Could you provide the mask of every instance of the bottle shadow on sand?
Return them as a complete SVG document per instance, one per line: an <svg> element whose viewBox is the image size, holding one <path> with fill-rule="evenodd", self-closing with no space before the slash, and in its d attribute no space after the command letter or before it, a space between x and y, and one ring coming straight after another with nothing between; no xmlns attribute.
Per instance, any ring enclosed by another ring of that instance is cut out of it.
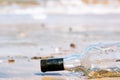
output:
<svg viewBox="0 0 120 80"><path fill-rule="evenodd" d="M62 76L62 74L56 72L52 73L54 72L50 73L50 72L45 73L39 72L41 73L35 73L36 76Z"/></svg>

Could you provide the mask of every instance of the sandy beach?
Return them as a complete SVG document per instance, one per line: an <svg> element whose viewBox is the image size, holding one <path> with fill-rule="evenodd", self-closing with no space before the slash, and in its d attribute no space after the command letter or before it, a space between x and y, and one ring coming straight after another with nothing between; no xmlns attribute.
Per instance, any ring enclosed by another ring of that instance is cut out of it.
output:
<svg viewBox="0 0 120 80"><path fill-rule="evenodd" d="M120 40L120 28L119 30L120 22L120 16L119 14L99 15L63 15L53 15L49 14L45 19L34 19L32 15L22 15L4 14L0 14L0 70L1 68L0 75L0 80L120 80L120 78L108 78L90 79L86 79L86 77L66 71L54 72L42 73L40 69L40 59L34 60L30 58L35 57L44 57L42 58L51 57L65 57L74 54L79 54L88 46L92 44L99 43L110 43L119 42ZM71 42L72 43L73 43L77 46L74 48L70 47ZM16 61L8 61L12 59Z"/></svg>

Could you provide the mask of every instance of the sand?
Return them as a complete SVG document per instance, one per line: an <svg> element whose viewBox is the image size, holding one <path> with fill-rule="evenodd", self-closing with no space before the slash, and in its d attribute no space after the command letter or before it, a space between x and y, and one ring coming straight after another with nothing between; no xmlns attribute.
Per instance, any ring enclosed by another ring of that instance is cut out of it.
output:
<svg viewBox="0 0 120 80"><path fill-rule="evenodd" d="M79 18L77 18L78 21L75 21L77 16L72 16L72 19L70 16L65 17L63 14L62 18L61 17L53 16L54 17L49 16L48 20L45 20L50 23L44 25L39 22L41 21L32 21L32 19L28 20L28 16L24 19L25 16L19 17L21 16L17 16L11 17L11 15L8 15L10 17L5 17L7 15L1 15L1 17L4 16L0 20L2 21L0 24L0 57L8 57L4 59L0 58L0 80L90 80L83 77L79 77L75 75L70 74L70 72L63 71L61 72L53 72L44 74L40 72L40 60L30 60L31 57L38 56L43 57L47 56L62 57L68 56L74 54L80 54L82 50L86 47L91 44L97 43L112 42L117 42L120 40L119 23L119 19L116 20L118 21L112 21L112 18L108 19L107 18L101 19L100 18L94 26L93 24L95 20L91 21L92 17L89 16L89 20L84 16L81 18L85 17L83 23L82 21L80 26L79 22ZM96 79L97 80L120 80L120 78L99 78L101 79ZM9 63L8 64L8 59L14 59L16 60ZM74 42L75 46L70 47L71 42L73 44ZM65 22L61 20L64 17L66 18ZM109 22L113 22L111 26L110 26ZM16 59L15 56L17 56L17 58L23 58L21 59ZM8 22L4 22L8 20L9 24L5 24ZM106 21L107 22L102 21L105 19ZM86 21L90 23L86 24ZM72 29L68 28L72 26ZM104 26L106 27L103 31ZM96 19L97 20L95 16L94 19ZM60 23L64 22L64 24ZM96 80L94 79L90 79L92 80ZM56 21L56 23L53 22ZM69 21L70 18L70 23Z"/></svg>

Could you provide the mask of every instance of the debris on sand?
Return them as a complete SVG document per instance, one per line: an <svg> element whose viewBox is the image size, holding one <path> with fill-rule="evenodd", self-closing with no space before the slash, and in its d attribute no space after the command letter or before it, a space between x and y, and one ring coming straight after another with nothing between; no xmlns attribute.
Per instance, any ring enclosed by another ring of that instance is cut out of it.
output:
<svg viewBox="0 0 120 80"><path fill-rule="evenodd" d="M38 59L41 59L41 57L33 56L35 57L30 58L36 60Z"/></svg>
<svg viewBox="0 0 120 80"><path fill-rule="evenodd" d="M108 69L102 70L92 71L88 74L89 78L96 78L109 77L120 77L120 68L110 68Z"/></svg>
<svg viewBox="0 0 120 80"><path fill-rule="evenodd" d="M44 59L53 58L55 57L51 56L46 56L42 57L38 56L31 57L32 60Z"/></svg>
<svg viewBox="0 0 120 80"><path fill-rule="evenodd" d="M73 43L71 43L70 46L72 48L76 48L76 45Z"/></svg>
<svg viewBox="0 0 120 80"><path fill-rule="evenodd" d="M8 63L14 63L16 61L13 59L8 59Z"/></svg>
<svg viewBox="0 0 120 80"><path fill-rule="evenodd" d="M120 59L117 59L116 62L120 62Z"/></svg>

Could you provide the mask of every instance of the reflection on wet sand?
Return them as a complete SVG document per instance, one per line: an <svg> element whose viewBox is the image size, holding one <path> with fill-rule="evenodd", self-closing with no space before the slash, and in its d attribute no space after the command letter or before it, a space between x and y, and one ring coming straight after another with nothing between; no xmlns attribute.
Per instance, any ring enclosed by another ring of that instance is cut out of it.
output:
<svg viewBox="0 0 120 80"><path fill-rule="evenodd" d="M62 77L58 77L48 76L44 76L46 77L41 77L41 79L39 80L67 80Z"/></svg>
<svg viewBox="0 0 120 80"><path fill-rule="evenodd" d="M45 77L41 77L40 80L119 80L120 78L101 78L91 79L81 78L69 77L62 77L50 76L43 76Z"/></svg>

